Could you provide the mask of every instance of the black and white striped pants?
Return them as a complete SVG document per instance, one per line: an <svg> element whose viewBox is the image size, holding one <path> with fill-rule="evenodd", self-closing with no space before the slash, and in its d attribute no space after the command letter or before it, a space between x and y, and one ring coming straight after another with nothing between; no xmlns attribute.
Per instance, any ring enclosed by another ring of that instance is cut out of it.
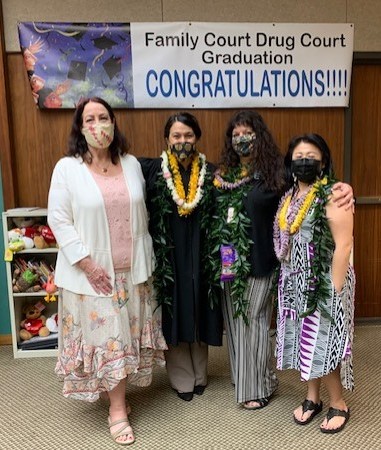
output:
<svg viewBox="0 0 381 450"><path fill-rule="evenodd" d="M247 314L249 321L249 325L244 324L242 317L234 318L230 291L231 287L230 283L226 283L223 293L222 307L229 353L232 381L235 386L235 396L238 403L245 402L271 396L277 387L278 381L272 367L272 348L270 334L270 329L272 309L272 301L269 297L273 275L261 278L249 277L246 295L249 300L249 305Z"/></svg>

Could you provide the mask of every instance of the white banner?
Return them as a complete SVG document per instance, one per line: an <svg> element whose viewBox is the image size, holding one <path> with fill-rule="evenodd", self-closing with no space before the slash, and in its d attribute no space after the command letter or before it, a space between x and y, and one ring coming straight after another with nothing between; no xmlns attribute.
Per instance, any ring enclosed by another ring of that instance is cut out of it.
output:
<svg viewBox="0 0 381 450"><path fill-rule="evenodd" d="M134 108L204 108L269 107L348 107L351 81L354 24L295 24L174 22L170 23L131 23L131 41Z"/></svg>

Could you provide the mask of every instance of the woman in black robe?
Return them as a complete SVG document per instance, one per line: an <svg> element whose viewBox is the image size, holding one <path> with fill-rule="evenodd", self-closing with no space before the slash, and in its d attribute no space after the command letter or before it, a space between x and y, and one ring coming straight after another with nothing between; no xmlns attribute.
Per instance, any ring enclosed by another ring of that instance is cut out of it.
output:
<svg viewBox="0 0 381 450"><path fill-rule="evenodd" d="M141 158L140 161L146 182L147 194L147 204L150 215L150 232L153 237L156 259L155 283L159 302L162 306L163 332L169 348L166 354L167 370L171 386L177 391L179 397L186 401L192 400L194 394L202 395L207 383L208 345L222 346L222 319L219 288L213 284L213 275L209 269L210 252L208 236L212 219L214 205L212 179L214 168L196 148L196 144L201 136L201 130L195 117L184 111L169 117L164 129L164 136L167 146L160 158Z"/></svg>

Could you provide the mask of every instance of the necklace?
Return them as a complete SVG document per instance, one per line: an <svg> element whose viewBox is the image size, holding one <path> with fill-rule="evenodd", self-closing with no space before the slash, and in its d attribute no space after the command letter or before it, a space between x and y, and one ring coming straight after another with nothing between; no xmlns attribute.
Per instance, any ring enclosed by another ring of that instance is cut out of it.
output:
<svg viewBox="0 0 381 450"><path fill-rule="evenodd" d="M326 207L330 199L331 191L332 187L335 182L333 178L329 179L326 177L315 183L315 198L313 210L311 214L311 219L312 235L306 247L308 255L308 260L307 267L300 269L306 271L306 288L302 293L307 297L306 310L300 314L301 318L306 317L318 310L328 320L333 321L326 304L326 300L331 294L332 288L330 278L328 275L332 264L332 253L335 247L332 235L328 223L326 212ZM288 253L290 235L289 231L281 231L279 225L279 208L274 224L274 244L276 255L282 264ZM283 297L283 290L279 289L274 290L275 295Z"/></svg>
<svg viewBox="0 0 381 450"><path fill-rule="evenodd" d="M161 156L162 160L161 166L163 171L163 175L174 202L176 203L179 215L184 216L191 214L194 209L196 208L202 197L206 171L206 158L204 154L198 153L193 159L191 165L191 173L187 195L186 195L180 172L177 158L170 151L163 151Z"/></svg>
<svg viewBox="0 0 381 450"><path fill-rule="evenodd" d="M235 275L230 287L232 305L235 317L241 316L245 323L249 324L248 311L249 300L246 293L248 276L250 276L251 266L249 259L249 255L252 243L249 232L251 222L246 212L244 205L244 200L252 187L250 183L254 176L249 176L246 167L240 167L229 168L224 175L225 180L222 178L220 170L216 171L213 183L218 190L218 194L216 202L216 216L209 234L209 239L211 243L212 252L212 273L215 273L220 283L221 267L220 248L221 244L234 246L236 254L236 259L232 266L232 270Z"/></svg>
<svg viewBox="0 0 381 450"><path fill-rule="evenodd" d="M252 178L252 176L247 176L247 169L242 168L241 172L240 173L241 178L238 178L237 181L231 182L224 180L221 173L221 171L219 168L215 173L215 177L213 181L214 186L218 188L228 190L232 190L237 188L249 182Z"/></svg>
<svg viewBox="0 0 381 450"><path fill-rule="evenodd" d="M173 292L175 281L173 251L175 246L170 219L173 215L173 197L167 185L167 179L163 176L158 176L155 182L155 194L152 198L152 205L150 221L152 228L151 234L153 239L156 259L156 264L153 281L157 294L158 303L167 309L172 317ZM197 224L201 231L200 259L203 270L205 288L208 292L208 298L211 309L220 304L220 282L219 275L212 264L213 260L211 256L215 250L214 241L208 237L212 229L210 225L213 210L215 206L215 198L213 190L211 167L206 164L202 196L197 206Z"/></svg>
<svg viewBox="0 0 381 450"><path fill-rule="evenodd" d="M96 168L104 174L106 174L107 173L111 163L111 158L109 161L108 159L107 165L103 166L98 165L95 161L93 156L91 152L88 150L89 155L87 159L87 160L90 165L93 164L94 164Z"/></svg>
<svg viewBox="0 0 381 450"><path fill-rule="evenodd" d="M315 199L319 186L327 184L327 179L325 178L314 183L304 195L298 199L293 198L293 187L282 197L274 223L274 246L276 255L279 260L284 259L288 253L290 236L296 233L299 229L303 221Z"/></svg>

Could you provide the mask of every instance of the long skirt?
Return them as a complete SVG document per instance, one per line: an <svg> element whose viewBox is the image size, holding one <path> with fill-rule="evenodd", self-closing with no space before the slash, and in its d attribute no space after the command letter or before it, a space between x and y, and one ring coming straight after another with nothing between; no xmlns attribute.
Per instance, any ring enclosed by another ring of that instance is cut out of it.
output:
<svg viewBox="0 0 381 450"><path fill-rule="evenodd" d="M65 397L93 402L97 400L101 392L110 391L123 379L127 377L127 382L139 386L148 386L152 380L153 365L165 366L164 352L167 348L161 326L161 309L157 307L151 280L138 285L133 285L130 272L116 273L114 297L97 297L75 294L63 288L59 302L59 354L55 372L63 382L63 393Z"/></svg>

